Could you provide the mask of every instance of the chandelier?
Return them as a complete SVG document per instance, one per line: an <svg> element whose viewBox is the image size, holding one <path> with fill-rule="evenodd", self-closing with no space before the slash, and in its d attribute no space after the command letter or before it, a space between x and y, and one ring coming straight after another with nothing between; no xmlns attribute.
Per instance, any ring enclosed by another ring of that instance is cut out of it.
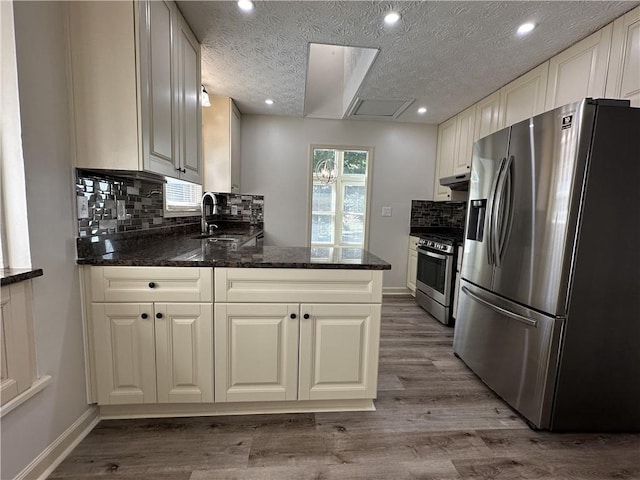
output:
<svg viewBox="0 0 640 480"><path fill-rule="evenodd" d="M337 176L335 162L333 159L326 159L326 160L319 161L314 170L314 176L317 181L326 184L331 184L336 182Z"/></svg>

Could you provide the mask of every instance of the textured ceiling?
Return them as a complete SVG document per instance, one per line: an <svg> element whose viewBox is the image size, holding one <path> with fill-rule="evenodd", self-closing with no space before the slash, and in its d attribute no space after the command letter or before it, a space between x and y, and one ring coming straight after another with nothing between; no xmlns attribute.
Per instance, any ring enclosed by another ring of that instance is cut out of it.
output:
<svg viewBox="0 0 640 480"><path fill-rule="evenodd" d="M307 1L257 1L253 12L246 14L237 9L236 1L178 2L178 6L202 44L203 82L210 94L233 97L242 113L303 116L308 42L313 42L379 48L381 52L359 91L359 96L365 98L416 98L415 102L395 121L440 123L475 102L636 6L639 2L593 1L450 2L446 1L411 2ZM391 9L401 12L402 20L393 27L385 26L381 17ZM515 33L517 26L526 21L534 21L538 26L532 33L520 39ZM427 115L419 116L414 112L421 104L428 107ZM265 98L275 99L275 105L265 106Z"/></svg>

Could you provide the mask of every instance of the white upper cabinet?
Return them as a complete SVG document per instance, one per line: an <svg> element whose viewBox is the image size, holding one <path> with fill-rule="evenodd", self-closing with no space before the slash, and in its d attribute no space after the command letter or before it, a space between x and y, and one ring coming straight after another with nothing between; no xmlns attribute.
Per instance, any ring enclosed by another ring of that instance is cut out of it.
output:
<svg viewBox="0 0 640 480"><path fill-rule="evenodd" d="M476 113L474 133L474 141L496 132L499 128L500 91L497 91L482 100L476 104Z"/></svg>
<svg viewBox="0 0 640 480"><path fill-rule="evenodd" d="M467 173L470 169L473 147L476 115L476 105L473 106L460 113L457 117L456 141L457 145L456 158L454 166L453 174Z"/></svg>
<svg viewBox="0 0 640 480"><path fill-rule="evenodd" d="M547 84L549 62L545 62L502 88L500 94L499 128L503 128L523 120L544 112L545 108L545 95Z"/></svg>
<svg viewBox="0 0 640 480"><path fill-rule="evenodd" d="M438 130L437 151L434 184L434 201L442 201L451 200L451 190L440 185L439 180L441 178L453 175L453 170L456 153L456 135L457 119L454 117L439 125Z"/></svg>
<svg viewBox="0 0 640 480"><path fill-rule="evenodd" d="M175 57L172 34L176 11L166 1L152 1L139 3L140 47L139 51L140 57L141 122L143 139L142 144L143 152L144 170L174 177L179 166L175 157L174 127L175 119L174 83L175 75L174 69Z"/></svg>
<svg viewBox="0 0 640 480"><path fill-rule="evenodd" d="M608 62L611 43L612 24L610 24L557 55L550 60L547 87L545 110L550 110L587 97L600 98L604 96Z"/></svg>
<svg viewBox="0 0 640 480"><path fill-rule="evenodd" d="M202 128L200 95L201 87L200 46L183 17L178 17L178 29L177 43L179 60L177 70L178 79L177 84L178 104L178 151L177 158L181 171L181 179L201 184L202 178Z"/></svg>
<svg viewBox="0 0 640 480"><path fill-rule="evenodd" d="M141 1L137 2L68 2L68 29L70 53L75 159L76 167L117 170L145 171L201 183L200 84L200 47L174 3L166 1Z"/></svg>
<svg viewBox="0 0 640 480"><path fill-rule="evenodd" d="M240 193L240 140L241 114L230 97L211 97L211 107L204 108L202 114L204 173L204 191Z"/></svg>
<svg viewBox="0 0 640 480"><path fill-rule="evenodd" d="M606 97L628 99L633 107L640 107L640 6L616 20L613 26L610 61L608 70L606 86Z"/></svg>

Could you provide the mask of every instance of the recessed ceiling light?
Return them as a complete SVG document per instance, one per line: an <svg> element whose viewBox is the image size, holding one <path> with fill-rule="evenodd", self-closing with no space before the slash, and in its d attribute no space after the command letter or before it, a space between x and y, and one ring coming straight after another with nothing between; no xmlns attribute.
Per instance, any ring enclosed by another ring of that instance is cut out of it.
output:
<svg viewBox="0 0 640 480"><path fill-rule="evenodd" d="M427 108L425 107L420 107L417 111L417 113L422 115L426 113L427 112Z"/></svg>
<svg viewBox="0 0 640 480"><path fill-rule="evenodd" d="M535 24L533 23L528 22L523 24L518 27L517 32L520 35L524 35L530 32L535 28Z"/></svg>
<svg viewBox="0 0 640 480"><path fill-rule="evenodd" d="M384 22L388 25L392 25L396 23L400 20L401 17L399 13L395 12L389 12L384 18Z"/></svg>
<svg viewBox="0 0 640 480"><path fill-rule="evenodd" d="M274 100L270 99L266 99L265 102L268 105L272 105L274 104Z"/></svg>
<svg viewBox="0 0 640 480"><path fill-rule="evenodd" d="M254 5L253 1L249 0L239 0L237 3L238 7L242 10L248 12L248 11L252 11L254 9Z"/></svg>

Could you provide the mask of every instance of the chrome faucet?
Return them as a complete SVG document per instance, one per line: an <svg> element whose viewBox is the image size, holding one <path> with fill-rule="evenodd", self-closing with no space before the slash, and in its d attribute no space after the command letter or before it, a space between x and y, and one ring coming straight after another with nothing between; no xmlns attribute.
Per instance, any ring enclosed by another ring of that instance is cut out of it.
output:
<svg viewBox="0 0 640 480"><path fill-rule="evenodd" d="M211 192L204 192L201 203L202 218L201 219L201 234L208 235L212 233L214 229L218 228L217 225L208 222L207 217L217 214L218 203L215 194Z"/></svg>

